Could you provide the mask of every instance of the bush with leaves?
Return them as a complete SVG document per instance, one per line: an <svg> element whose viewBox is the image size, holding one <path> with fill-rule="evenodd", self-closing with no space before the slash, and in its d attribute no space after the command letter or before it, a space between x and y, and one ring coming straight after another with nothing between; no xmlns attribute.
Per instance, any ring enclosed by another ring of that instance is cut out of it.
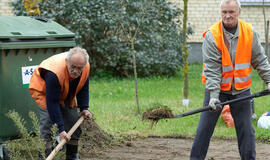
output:
<svg viewBox="0 0 270 160"><path fill-rule="evenodd" d="M41 159L45 159L44 150L45 152L45 142L41 140L40 141L39 120L35 113L31 111L29 112L29 116L31 120L33 129L31 133L27 128L25 119L21 116L18 112L10 110L6 115L13 121L18 130L19 136L18 134L19 138L18 139L12 140L7 143L7 146L10 152L9 155L10 159L14 160L25 159L29 159L33 160L41 158ZM53 132L53 140L56 141L55 136L59 134L57 134L57 128L55 124L52 130ZM56 155L56 159L60 159L60 157L63 157L63 153L59 153L61 154Z"/></svg>
<svg viewBox="0 0 270 160"><path fill-rule="evenodd" d="M132 52L136 53L138 76L165 75L173 75L179 70L182 64L181 37L181 19L182 10L174 6L166 0L89 0L91 1L83 0L43 0L40 4L41 15L45 17L53 20L61 24L76 34L76 42L86 48L91 58L91 63L92 71L99 69L106 70L121 76L129 76L133 74L132 57ZM12 3L16 15L27 15L22 5L23 0L18 0ZM131 49L131 37L134 45L134 50ZM188 27L188 34L192 33L191 27Z"/></svg>

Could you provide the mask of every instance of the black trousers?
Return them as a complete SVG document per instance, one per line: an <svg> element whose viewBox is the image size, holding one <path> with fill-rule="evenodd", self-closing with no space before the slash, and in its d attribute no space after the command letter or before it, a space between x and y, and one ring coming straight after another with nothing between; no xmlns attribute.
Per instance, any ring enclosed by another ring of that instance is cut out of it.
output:
<svg viewBox="0 0 270 160"><path fill-rule="evenodd" d="M234 120L238 143L238 147L241 159L242 160L256 160L255 141L255 133L254 129L252 125L251 116L251 104L249 99L244 101L238 102L230 104L230 108L232 116ZM190 160L204 160L206 156L211 138L215 128L218 119L222 111L213 112L207 111L201 113L199 122L194 141L192 147L190 156ZM250 90L247 90L237 95L233 95L221 93L219 98L221 102L223 102L234 99L251 95ZM209 91L205 90L204 106L208 106L210 98Z"/></svg>

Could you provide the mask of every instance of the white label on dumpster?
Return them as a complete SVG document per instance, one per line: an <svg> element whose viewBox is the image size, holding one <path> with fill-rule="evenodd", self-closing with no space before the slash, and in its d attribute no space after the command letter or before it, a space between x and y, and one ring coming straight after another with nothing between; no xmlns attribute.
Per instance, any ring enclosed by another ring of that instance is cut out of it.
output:
<svg viewBox="0 0 270 160"><path fill-rule="evenodd" d="M21 68L22 70L22 76L23 88L27 88L29 87L30 79L32 75L34 70L37 66L37 65L33 66L26 66Z"/></svg>

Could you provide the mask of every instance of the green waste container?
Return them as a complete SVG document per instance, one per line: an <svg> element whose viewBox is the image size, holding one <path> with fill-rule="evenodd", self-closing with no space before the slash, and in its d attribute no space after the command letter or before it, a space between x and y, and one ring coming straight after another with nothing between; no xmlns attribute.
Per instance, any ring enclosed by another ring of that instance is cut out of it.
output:
<svg viewBox="0 0 270 160"><path fill-rule="evenodd" d="M35 67L43 60L51 56L68 50L76 45L75 40L75 34L57 23L53 21L42 18L27 17L21 16L0 16L0 49L1 53L0 62L0 86L1 90L0 95L0 144L7 140L13 139L18 136L18 132L17 128L11 119L6 116L6 114L9 110L13 110L17 112L25 119L28 130L32 130L32 123L28 115L29 111L34 111L37 115L39 117L38 107L28 92L29 81Z"/></svg>

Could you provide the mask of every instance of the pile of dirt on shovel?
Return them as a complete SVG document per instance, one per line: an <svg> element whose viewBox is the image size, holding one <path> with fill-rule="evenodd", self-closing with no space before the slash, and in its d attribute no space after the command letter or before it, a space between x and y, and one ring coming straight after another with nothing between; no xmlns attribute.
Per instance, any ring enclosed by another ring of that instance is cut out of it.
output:
<svg viewBox="0 0 270 160"><path fill-rule="evenodd" d="M154 106L143 113L142 120L149 120L151 121L150 125L150 129L152 129L153 125L158 123L158 122L160 119L173 118L174 116L171 109L167 108L169 107L165 105L157 105L155 104Z"/></svg>
<svg viewBox="0 0 270 160"><path fill-rule="evenodd" d="M166 106L155 106L149 109L145 112L143 113L142 120L148 120L155 121L156 123L161 119L169 118L173 118L174 116L171 109L170 109Z"/></svg>
<svg viewBox="0 0 270 160"><path fill-rule="evenodd" d="M96 154L97 156L98 151L103 148L107 146L109 146L113 144L114 140L113 136L107 133L101 129L98 125L98 124L93 121L85 121L81 124L82 134L79 142L80 144L80 155L84 157L90 157L88 158L95 157Z"/></svg>

